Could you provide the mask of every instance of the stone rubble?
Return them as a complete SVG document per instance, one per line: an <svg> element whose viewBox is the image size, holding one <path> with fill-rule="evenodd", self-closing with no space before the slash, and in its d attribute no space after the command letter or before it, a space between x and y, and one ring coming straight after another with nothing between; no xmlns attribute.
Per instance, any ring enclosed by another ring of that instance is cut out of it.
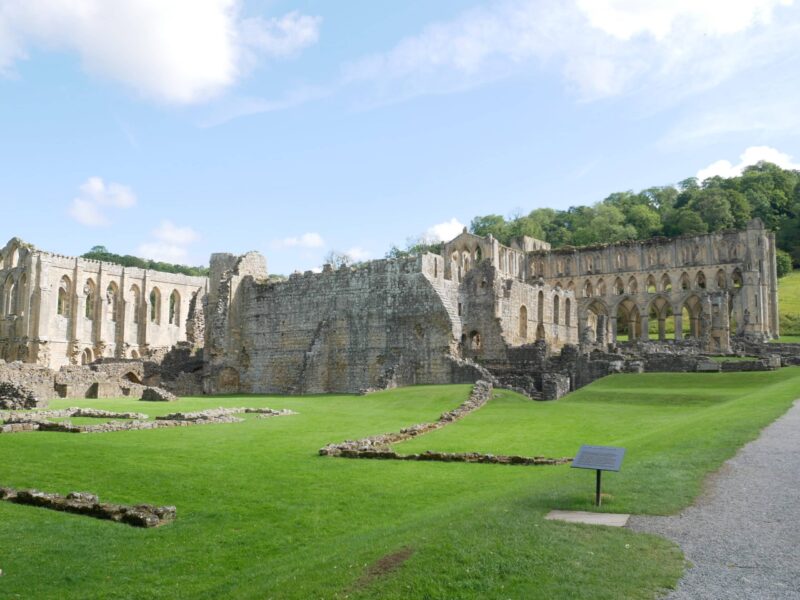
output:
<svg viewBox="0 0 800 600"><path fill-rule="evenodd" d="M479 380L474 385L469 398L455 409L442 414L436 422L416 424L402 429L398 432L377 435L357 440L349 440L336 444L330 444L319 450L319 455L349 458L361 458L430 461L482 463L520 465L556 465L568 463L573 459L567 457L557 458L496 455L472 452L466 453L426 452L419 454L399 454L390 448L391 444L397 443L449 425L486 404L492 395L493 385L486 380Z"/></svg>
<svg viewBox="0 0 800 600"><path fill-rule="evenodd" d="M6 380L7 381L0 381L0 409L13 410L19 410L39 408L46 406L47 402L38 398L32 390L21 384Z"/></svg>
<svg viewBox="0 0 800 600"><path fill-rule="evenodd" d="M141 400L144 401L161 401L170 402L178 400L176 396L163 388L151 386L152 387L146 387L142 393Z"/></svg>
<svg viewBox="0 0 800 600"><path fill-rule="evenodd" d="M0 499L14 503L41 507L64 512L68 512L127 524L135 527L152 528L173 522L176 517L176 506L156 506L148 504L127 505L101 502L97 495L85 492L71 492L66 497L56 493L47 493L32 489L24 489L18 490L8 487L0 487Z"/></svg>

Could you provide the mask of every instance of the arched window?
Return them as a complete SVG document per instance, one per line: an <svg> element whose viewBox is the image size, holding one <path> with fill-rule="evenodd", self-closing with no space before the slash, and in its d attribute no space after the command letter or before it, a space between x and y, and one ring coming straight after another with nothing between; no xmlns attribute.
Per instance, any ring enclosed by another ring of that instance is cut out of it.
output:
<svg viewBox="0 0 800 600"><path fill-rule="evenodd" d="M681 274L680 283L681 290L685 291L689 289L690 287L690 282L688 274L685 272Z"/></svg>
<svg viewBox="0 0 800 600"><path fill-rule="evenodd" d="M177 290L173 290L170 296L169 303L169 324L174 325L180 325L180 295Z"/></svg>
<svg viewBox="0 0 800 600"><path fill-rule="evenodd" d="M652 274L648 276L647 281L647 292L650 293L656 293L657 291L656 286L656 282L654 277Z"/></svg>
<svg viewBox="0 0 800 600"><path fill-rule="evenodd" d="M149 296L150 304L150 321L157 324L160 324L161 312L161 297L160 290L155 286L151 291Z"/></svg>
<svg viewBox="0 0 800 600"><path fill-rule="evenodd" d="M631 294L637 294L638 292L638 283L635 278L636 277L632 277L629 279L628 286L628 292Z"/></svg>
<svg viewBox="0 0 800 600"><path fill-rule="evenodd" d="M566 327L570 327L571 323L571 301L568 297L565 301L565 317L564 319Z"/></svg>
<svg viewBox="0 0 800 600"><path fill-rule="evenodd" d="M68 276L64 275L61 279L59 284L57 300L57 314L65 317L69 317L70 313L71 282Z"/></svg>
<svg viewBox="0 0 800 600"><path fill-rule="evenodd" d="M672 287L671 280L668 274L665 273L661 279L661 290L664 292L672 292Z"/></svg>
<svg viewBox="0 0 800 600"><path fill-rule="evenodd" d="M544 295L542 291L539 291L537 301L537 320L540 325L543 321L544 313Z"/></svg>
<svg viewBox="0 0 800 600"><path fill-rule="evenodd" d="M741 288L743 284L743 280L741 272L737 267L732 274L732 282L734 288Z"/></svg>
<svg viewBox="0 0 800 600"><path fill-rule="evenodd" d="M141 293L139 287L135 284L133 284L130 289L132 300L132 312L133 324L139 324L141 305Z"/></svg>
<svg viewBox="0 0 800 600"><path fill-rule="evenodd" d="M720 289L727 289L727 278L724 270L720 269L717 273L716 278L717 287Z"/></svg>
<svg viewBox="0 0 800 600"><path fill-rule="evenodd" d="M553 322L558 325L560 321L559 310L560 312L560 297L555 294L553 302Z"/></svg>
<svg viewBox="0 0 800 600"><path fill-rule="evenodd" d="M88 279L84 287L85 305L84 317L90 320L94 320L96 297L96 287L92 279Z"/></svg>
<svg viewBox="0 0 800 600"><path fill-rule="evenodd" d="M519 310L519 337L526 341L527 338L527 330L528 322L527 309L525 305L522 305Z"/></svg>
<svg viewBox="0 0 800 600"><path fill-rule="evenodd" d="M584 297L591 297L593 294L593 288L591 282L587 280L584 285Z"/></svg>
<svg viewBox="0 0 800 600"><path fill-rule="evenodd" d="M617 277L615 280L614 285L614 294L616 295L620 295L624 294L624 286L623 282L621 278Z"/></svg>
<svg viewBox="0 0 800 600"><path fill-rule="evenodd" d="M16 314L16 301L15 286L12 275L9 275L6 280L4 288L3 299L3 305L5 308L5 313L8 315Z"/></svg>
<svg viewBox="0 0 800 600"><path fill-rule="evenodd" d="M696 276L696 286L701 289L706 289L706 279L704 273L701 271L699 271Z"/></svg>
<svg viewBox="0 0 800 600"><path fill-rule="evenodd" d="M111 282L107 287L106 298L108 305L107 309L108 311L108 316L112 322L116 322L118 318L119 300L118 286L115 282Z"/></svg>
<svg viewBox="0 0 800 600"><path fill-rule="evenodd" d="M26 275L23 273L21 277L17 286L16 298L17 308L17 312L20 316L24 316L25 308L26 304L25 299L28 293L27 288L27 282Z"/></svg>
<svg viewBox="0 0 800 600"><path fill-rule="evenodd" d="M599 296L605 296L606 294L606 285L603 279L599 279L597 283L596 290L596 295Z"/></svg>

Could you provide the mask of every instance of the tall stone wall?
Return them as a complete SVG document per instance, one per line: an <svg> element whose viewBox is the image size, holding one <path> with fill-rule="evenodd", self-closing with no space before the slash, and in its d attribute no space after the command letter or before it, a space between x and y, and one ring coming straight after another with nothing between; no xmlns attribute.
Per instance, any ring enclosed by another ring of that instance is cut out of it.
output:
<svg viewBox="0 0 800 600"><path fill-rule="evenodd" d="M445 383L451 380L452 365L445 357L452 351L453 323L432 283L422 271L423 258L373 261L359 268L326 269L321 273L294 274L287 281L271 283L253 276L243 263L233 264L229 256L220 254L212 264L212 273L224 274L209 299L212 307L206 347L206 391L212 393L230 391L300 393L335 392L420 383ZM265 275L264 270L257 266L256 274Z"/></svg>
<svg viewBox="0 0 800 600"><path fill-rule="evenodd" d="M0 358L10 361L20 360L56 368L71 364L85 364L102 357L131 358L146 357L187 339L187 321L194 301L195 308L190 330L195 337L203 319L197 317L196 303L206 295L207 277L195 277L127 267L103 262L48 253L14 238L0 252L0 353Z"/></svg>

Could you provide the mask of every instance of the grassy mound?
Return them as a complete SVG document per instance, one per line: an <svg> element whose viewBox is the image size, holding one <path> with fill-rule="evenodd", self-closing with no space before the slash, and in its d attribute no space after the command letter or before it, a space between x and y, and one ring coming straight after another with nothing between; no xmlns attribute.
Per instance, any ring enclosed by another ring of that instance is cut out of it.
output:
<svg viewBox="0 0 800 600"><path fill-rule="evenodd" d="M544 521L542 517L551 508L591 508L594 473L566 467L527 467L342 459L317 456L317 449L329 442L362 437L433 419L466 399L470 386L419 386L364 396L186 398L169 404L114 400L58 401L55 408L78 404L113 410L135 410L154 415L224 406L263 406L296 410L299 415L262 419L247 414L243 423L101 434L26 433L0 436L1 484L60 492L91 490L110 502L176 504L179 518L173 525L155 530L134 530L103 521L0 502L0 558L2 598L649 598L676 582L684 566L680 551L666 540L634 532ZM605 379L555 403L534 403L502 390L485 408L446 428L400 445L397 449L474 450L502 453L573 455L581 443L612 444L629 448L622 472L604 477L604 490L610 494L603 510L660 513L678 510L696 496L703 477L787 408L800 387L800 368L768 373L620 375Z"/></svg>

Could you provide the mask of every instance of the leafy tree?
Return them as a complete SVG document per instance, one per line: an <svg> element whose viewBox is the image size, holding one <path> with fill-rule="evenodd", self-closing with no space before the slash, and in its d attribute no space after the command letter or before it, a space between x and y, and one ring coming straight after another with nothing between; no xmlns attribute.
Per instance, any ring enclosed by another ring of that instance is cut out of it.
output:
<svg viewBox="0 0 800 600"><path fill-rule="evenodd" d="M777 277L780 278L788 274L792 271L792 257L786 252L782 250L776 250L776 263Z"/></svg>
<svg viewBox="0 0 800 600"><path fill-rule="evenodd" d="M82 258L91 259L120 265L128 267L134 267L164 272L175 273L193 276L208 276L210 270L206 267L194 267L151 260L129 255L120 255L109 252L104 246L94 246L90 251L82 255Z"/></svg>
<svg viewBox="0 0 800 600"><path fill-rule="evenodd" d="M510 242L510 238L508 224L504 218L500 215L492 214L493 215L480 216L476 217L471 221L470 230L473 234L484 237L491 234L502 243L507 244Z"/></svg>

